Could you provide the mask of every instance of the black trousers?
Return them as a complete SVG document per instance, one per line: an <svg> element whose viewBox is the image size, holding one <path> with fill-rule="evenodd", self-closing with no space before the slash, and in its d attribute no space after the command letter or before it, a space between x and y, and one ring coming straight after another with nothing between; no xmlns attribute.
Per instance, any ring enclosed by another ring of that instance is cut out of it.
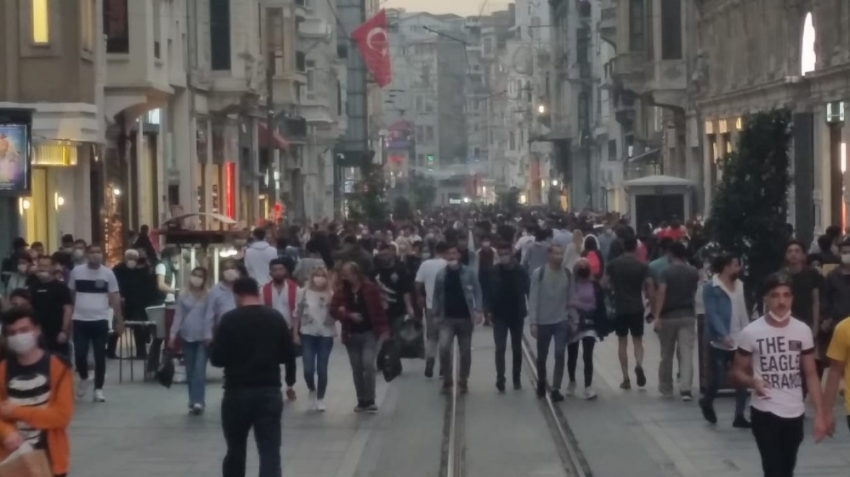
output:
<svg viewBox="0 0 850 477"><path fill-rule="evenodd" d="M751 407L752 430L761 458L764 477L793 477L799 447L804 439L804 416L793 418L783 418L771 413L760 411Z"/></svg>
<svg viewBox="0 0 850 477"><path fill-rule="evenodd" d="M88 357L89 346L92 348L95 366L95 389L101 390L104 384L106 364L106 346L109 333L109 324L107 320L85 321L73 320L73 337L76 369L81 379L88 379L89 372Z"/></svg>
<svg viewBox="0 0 850 477"><path fill-rule="evenodd" d="M296 382L297 374L297 359L293 359L284 364L285 385L290 388L294 386Z"/></svg>
<svg viewBox="0 0 850 477"><path fill-rule="evenodd" d="M579 346L581 345L583 353L582 358L584 365L584 383L585 387L591 386L594 371L593 362L593 352L595 345L596 337L586 337L567 345L567 369L570 382L576 382L576 371L578 358Z"/></svg>
<svg viewBox="0 0 850 477"><path fill-rule="evenodd" d="M522 319L512 320L494 320L492 324L494 341L496 347L495 356L495 362L498 381L504 382L506 371L506 361L507 339L510 335L512 358L512 377L515 382L520 380L522 364L522 340L524 323Z"/></svg>
<svg viewBox="0 0 850 477"><path fill-rule="evenodd" d="M283 406L283 399L280 388L276 387L227 389L224 394L221 407L222 428L227 446L227 451L222 464L222 477L246 477L246 465L247 442L250 431L253 430L260 461L259 477L282 477L281 450L282 439L281 432L281 422Z"/></svg>

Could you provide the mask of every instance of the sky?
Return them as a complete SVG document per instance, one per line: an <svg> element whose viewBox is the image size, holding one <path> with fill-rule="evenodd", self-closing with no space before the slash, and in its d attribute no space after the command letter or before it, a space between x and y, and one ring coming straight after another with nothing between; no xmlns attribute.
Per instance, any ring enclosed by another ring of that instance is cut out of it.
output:
<svg viewBox="0 0 850 477"><path fill-rule="evenodd" d="M454 13L462 16L477 15L481 10L483 4L484 6L484 13L497 9L505 7L509 2L506 0L388 0L381 6L385 8L403 8L409 11L424 11L437 14L448 13Z"/></svg>

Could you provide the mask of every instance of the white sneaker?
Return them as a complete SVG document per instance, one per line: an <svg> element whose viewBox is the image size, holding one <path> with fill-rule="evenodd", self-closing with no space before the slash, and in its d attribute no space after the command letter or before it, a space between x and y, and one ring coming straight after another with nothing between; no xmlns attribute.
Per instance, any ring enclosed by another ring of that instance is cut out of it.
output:
<svg viewBox="0 0 850 477"><path fill-rule="evenodd" d="M316 393L312 391L310 391L308 396L310 411L318 411L318 405L317 400Z"/></svg>
<svg viewBox="0 0 850 477"><path fill-rule="evenodd" d="M325 403L323 399L319 399L316 403L316 409L320 412L324 412L326 411L326 407Z"/></svg>
<svg viewBox="0 0 850 477"><path fill-rule="evenodd" d="M85 398L92 383L91 379L82 380L84 379L79 379L76 385L76 397L81 400Z"/></svg>
<svg viewBox="0 0 850 477"><path fill-rule="evenodd" d="M193 415L199 415L203 414L204 410L204 406L198 403L194 404L190 407L190 414Z"/></svg>
<svg viewBox="0 0 850 477"><path fill-rule="evenodd" d="M106 402L105 396L103 391L97 388L94 392L94 397L93 402L98 403L102 403Z"/></svg>
<svg viewBox="0 0 850 477"><path fill-rule="evenodd" d="M597 398L597 395L595 391L592 387L587 387L584 392L584 396L586 400L592 400Z"/></svg>
<svg viewBox="0 0 850 477"><path fill-rule="evenodd" d="M574 382L570 382L567 387L565 392L567 396L571 397L575 396L576 387L576 383Z"/></svg>

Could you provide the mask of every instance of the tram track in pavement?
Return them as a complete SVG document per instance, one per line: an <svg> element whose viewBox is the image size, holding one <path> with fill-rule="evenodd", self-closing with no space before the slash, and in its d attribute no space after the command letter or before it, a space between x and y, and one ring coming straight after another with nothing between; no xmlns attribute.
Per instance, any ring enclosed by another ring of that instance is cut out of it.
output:
<svg viewBox="0 0 850 477"><path fill-rule="evenodd" d="M456 342L452 348L452 373L453 383L450 394L445 397L446 402L442 440L440 467L440 477L464 477L466 473L465 460L466 456L465 433L465 410L466 400L464 396L460 396L458 387L459 365L459 354Z"/></svg>
<svg viewBox="0 0 850 477"><path fill-rule="evenodd" d="M588 463L581 450L578 442L567 420L558 404L551 400L551 390L547 383L545 399L538 399L540 409L549 427L565 471L568 477L592 477L593 475ZM536 361L537 357L527 335L523 332L522 349L524 359L532 385L532 392L536 392L537 386L540 378L537 373Z"/></svg>

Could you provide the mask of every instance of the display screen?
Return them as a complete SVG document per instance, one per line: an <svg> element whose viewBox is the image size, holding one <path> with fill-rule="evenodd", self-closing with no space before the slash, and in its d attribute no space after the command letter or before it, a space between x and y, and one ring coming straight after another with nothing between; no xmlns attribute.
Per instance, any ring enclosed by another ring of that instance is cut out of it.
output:
<svg viewBox="0 0 850 477"><path fill-rule="evenodd" d="M31 162L29 128L28 124L14 123L0 123L0 192L25 192L29 191L30 180L29 176L30 172Z"/></svg>

